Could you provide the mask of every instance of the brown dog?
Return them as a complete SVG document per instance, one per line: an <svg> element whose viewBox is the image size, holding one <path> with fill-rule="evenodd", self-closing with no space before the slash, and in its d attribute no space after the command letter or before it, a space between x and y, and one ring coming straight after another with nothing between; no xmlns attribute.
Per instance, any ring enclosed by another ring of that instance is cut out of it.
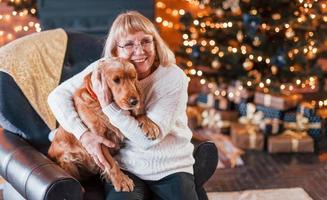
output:
<svg viewBox="0 0 327 200"><path fill-rule="evenodd" d="M112 156L120 148L124 138L122 134L117 128L110 124L108 117L102 111L96 96L92 89L91 77L91 73L84 78L84 86L75 93L73 98L76 109L80 117L89 130L94 133L104 137L115 143L115 148L108 149L103 144L101 148L106 159L110 165L110 168L101 169L95 162L82 145L79 140L76 139L74 135L66 131L60 126L49 149L48 153L49 157L56 161L63 169L79 180L81 180L97 173L101 173L106 181L111 181L116 191L132 191L134 187L133 181L121 171L117 163ZM137 86L137 74L133 65L125 60L118 58L113 58L100 61L98 67L101 77L105 78L114 100L119 107L124 110L129 110L135 116L144 132L149 139L156 139L159 134L159 129L157 125L144 115L141 96Z"/></svg>

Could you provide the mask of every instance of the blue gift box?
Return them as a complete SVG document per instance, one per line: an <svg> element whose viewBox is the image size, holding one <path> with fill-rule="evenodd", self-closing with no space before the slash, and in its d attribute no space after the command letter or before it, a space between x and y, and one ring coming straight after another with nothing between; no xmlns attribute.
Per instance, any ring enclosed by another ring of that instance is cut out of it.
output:
<svg viewBox="0 0 327 200"><path fill-rule="evenodd" d="M283 111L272 108L266 107L261 105L257 105L256 107L258 111L260 111L264 113L264 117L267 118L275 118L280 119L282 120L284 116L285 111L284 113Z"/></svg>
<svg viewBox="0 0 327 200"><path fill-rule="evenodd" d="M205 104L209 106L213 106L208 104L210 103L211 104L210 100L208 99L212 98L207 94L203 93L199 93L199 94L196 101L197 103L201 103Z"/></svg>
<svg viewBox="0 0 327 200"><path fill-rule="evenodd" d="M322 122L320 117L318 116L311 116L307 119L309 119L309 127L312 126L312 127L308 129L308 134L315 139L320 139L321 135L321 122Z"/></svg>
<svg viewBox="0 0 327 200"><path fill-rule="evenodd" d="M321 118L318 116L313 115L309 116L308 117L303 115L304 117L308 118L308 125L307 123L308 128L307 131L309 135L315 139L319 139L321 136ZM287 123L292 122L294 122L295 123L297 119L296 120L296 115L300 113L292 112L286 112L283 121Z"/></svg>
<svg viewBox="0 0 327 200"><path fill-rule="evenodd" d="M296 112L286 112L284 115L283 121L286 122L296 122Z"/></svg>
<svg viewBox="0 0 327 200"><path fill-rule="evenodd" d="M297 112L302 114L306 117L314 116L316 114L315 109L316 108L311 108L300 105L297 107Z"/></svg>
<svg viewBox="0 0 327 200"><path fill-rule="evenodd" d="M237 109L240 115L242 116L246 116L247 103L246 102L242 102L237 105Z"/></svg>
<svg viewBox="0 0 327 200"><path fill-rule="evenodd" d="M196 103L200 106L202 106L210 108L215 108L219 110L229 110L233 109L234 103L230 101L226 98L221 96L219 97L214 96L216 95L210 94L200 93L197 98Z"/></svg>
<svg viewBox="0 0 327 200"><path fill-rule="evenodd" d="M275 109L259 105L256 105L256 110L264 113L264 117L267 118L274 118L281 119L282 121L285 112ZM238 104L238 110L241 116L246 116L247 103L245 102L240 102L242 103Z"/></svg>

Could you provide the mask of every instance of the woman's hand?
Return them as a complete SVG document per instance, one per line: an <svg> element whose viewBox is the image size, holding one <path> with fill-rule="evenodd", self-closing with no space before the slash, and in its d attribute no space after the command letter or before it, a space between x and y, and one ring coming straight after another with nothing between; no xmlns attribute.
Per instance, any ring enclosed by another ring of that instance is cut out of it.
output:
<svg viewBox="0 0 327 200"><path fill-rule="evenodd" d="M101 73L99 68L98 68L92 73L91 78L91 80L93 88L93 90L97 97L101 107L103 108L113 102L113 100L112 95L103 73Z"/></svg>
<svg viewBox="0 0 327 200"><path fill-rule="evenodd" d="M92 157L98 166L103 169L107 168L109 169L111 168L108 162L104 156L103 151L102 153L101 146L102 144L108 147L112 147L111 148L115 146L114 143L105 138L93 133L89 131L87 131L83 133L80 139L80 141L86 150Z"/></svg>

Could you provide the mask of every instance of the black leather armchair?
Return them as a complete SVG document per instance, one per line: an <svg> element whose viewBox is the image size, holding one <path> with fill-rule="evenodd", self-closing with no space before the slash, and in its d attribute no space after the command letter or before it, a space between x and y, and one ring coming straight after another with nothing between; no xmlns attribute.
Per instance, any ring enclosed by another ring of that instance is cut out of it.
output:
<svg viewBox="0 0 327 200"><path fill-rule="evenodd" d="M5 185L3 194L5 200L33 199L37 200L46 199L104 199L103 186L100 180L96 177L86 182L79 182L68 174L57 165L46 157L46 153L50 143L48 139L48 134L50 130L31 106L13 79L6 73L0 72L0 126L4 129L0 129L0 175L8 181ZM104 40L85 34L68 32L68 42L61 79L61 82L82 70L90 63L98 59L102 52ZM217 150L214 144L210 142L206 142L199 145L195 148L194 155L196 162L194 165L194 171L197 191L200 199L208 199L203 188L203 184L208 180L215 171L218 160L218 155Z"/></svg>

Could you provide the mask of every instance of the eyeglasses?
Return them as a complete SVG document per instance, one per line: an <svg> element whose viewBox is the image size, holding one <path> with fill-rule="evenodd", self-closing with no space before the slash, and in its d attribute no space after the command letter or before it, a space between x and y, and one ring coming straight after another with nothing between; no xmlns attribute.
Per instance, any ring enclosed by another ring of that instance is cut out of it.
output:
<svg viewBox="0 0 327 200"><path fill-rule="evenodd" d="M153 40L151 39L144 39L142 40L141 40L139 44L135 44L134 42L129 42L123 45L118 45L118 47L123 49L127 52L125 53L133 53L131 52L135 51L136 47L141 46L143 50L148 51L152 50L153 46Z"/></svg>

